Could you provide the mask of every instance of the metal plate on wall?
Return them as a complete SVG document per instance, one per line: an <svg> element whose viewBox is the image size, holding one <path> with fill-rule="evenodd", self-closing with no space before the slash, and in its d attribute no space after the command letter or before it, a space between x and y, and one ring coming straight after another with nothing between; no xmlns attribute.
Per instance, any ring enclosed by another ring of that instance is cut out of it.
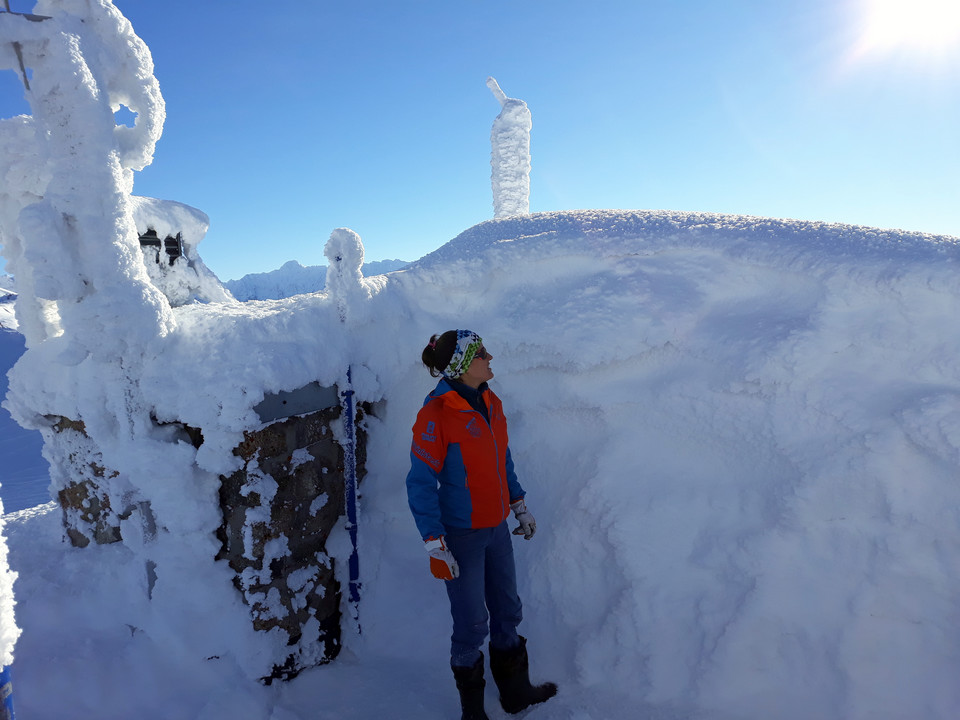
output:
<svg viewBox="0 0 960 720"><path fill-rule="evenodd" d="M315 381L294 391L282 391L275 394L268 394L254 409L263 423L283 418L314 412L336 406L340 403L337 387L324 387Z"/></svg>

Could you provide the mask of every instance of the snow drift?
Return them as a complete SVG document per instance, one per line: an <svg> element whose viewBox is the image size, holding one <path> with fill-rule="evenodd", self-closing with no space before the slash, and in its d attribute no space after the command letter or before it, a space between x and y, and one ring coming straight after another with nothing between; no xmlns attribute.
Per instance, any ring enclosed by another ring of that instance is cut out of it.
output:
<svg viewBox="0 0 960 720"><path fill-rule="evenodd" d="M542 533L517 549L529 636L541 670L566 688L542 716L599 718L640 707L664 717L778 718L952 717L959 706L953 599L957 594L960 425L959 342L941 329L960 308L956 277L960 249L955 239L847 226L685 213L595 211L536 215L482 223L407 269L385 276L350 307L359 320L341 340L336 316L319 312L333 300L323 293L270 303L194 305L176 309L178 338L170 350L205 359L201 384L239 414L237 382L291 387L302 379L282 380L323 337L324 353L363 359L370 382L386 400L382 416L372 422L361 531L364 636L351 641L361 663L389 673L387 659L411 647L426 647L413 661L444 671L445 609L422 559L403 489L410 423L431 382L416 358L430 333L457 325L478 329L493 354L497 386L511 419L511 444ZM241 354L274 324L291 342L271 356ZM27 618L21 644L42 656L44 630ZM185 389L168 394L184 410L194 403ZM323 668L306 682L323 684ZM360 690L355 715L365 718ZM91 603L99 591L83 584Z"/></svg>

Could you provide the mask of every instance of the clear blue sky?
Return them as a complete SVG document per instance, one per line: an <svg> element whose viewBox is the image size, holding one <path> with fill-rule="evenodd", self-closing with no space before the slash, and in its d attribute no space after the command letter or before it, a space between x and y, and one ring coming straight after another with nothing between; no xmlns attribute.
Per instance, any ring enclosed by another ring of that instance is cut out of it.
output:
<svg viewBox="0 0 960 720"><path fill-rule="evenodd" d="M683 2L527 0L365 0L276 3L215 0L115 0L151 49L168 115L152 166L137 175L135 193L184 202L207 212L213 223L200 249L205 262L224 280L279 267L286 260L325 265L322 249L332 229L346 225L361 234L368 259L416 259L492 214L489 131L500 106L484 84L488 74L497 78L507 95L525 100L533 113L531 211L607 208L707 211L842 222L960 235L960 39L932 34L960 23L932 0L884 1L914 9L893 21L887 37L878 23L881 0L687 0ZM25 112L14 74L4 71L0 88L0 116ZM933 2L926 26L917 7ZM30 9L33 3L14 0L12 9Z"/></svg>

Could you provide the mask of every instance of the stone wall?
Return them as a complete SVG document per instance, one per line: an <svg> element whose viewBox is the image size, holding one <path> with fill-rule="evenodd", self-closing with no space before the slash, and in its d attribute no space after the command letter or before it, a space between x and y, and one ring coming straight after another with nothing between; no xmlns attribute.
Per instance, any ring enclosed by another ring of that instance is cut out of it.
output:
<svg viewBox="0 0 960 720"><path fill-rule="evenodd" d="M51 467L51 475L55 486L59 484L56 495L62 511L64 529L68 540L76 547L85 547L91 543L108 544L121 541L120 514L115 507L119 499L111 499L104 487L103 478L116 477L117 473L105 466L101 452L86 433L83 422L57 416L48 418L52 423L52 433L45 433L45 443L54 445L53 451L64 459L62 463Z"/></svg>
<svg viewBox="0 0 960 720"><path fill-rule="evenodd" d="M335 560L327 554L326 541L344 514L344 453L335 434L343 414L339 404L319 410L274 421L257 430L248 432L233 453L243 460L243 467L228 477L221 476L220 501L223 522L216 532L222 548L212 560L225 561L234 572L234 584L250 609L252 625L256 631L284 633L287 655L277 658L271 673L263 681L292 678L305 668L328 662L339 654L341 625L341 589L335 575ZM77 547L122 542L120 521L136 510L153 522L148 502L120 508L122 499L109 497L97 480L117 474L107 468L93 441L86 434L82 422L52 417L54 432L45 440L68 448L63 486L58 493L67 538ZM356 412L356 467L358 481L365 473L366 436L361 426L369 406L361 405ZM202 431L185 427L196 446L202 443Z"/></svg>
<svg viewBox="0 0 960 720"><path fill-rule="evenodd" d="M226 560L236 574L233 581L251 609L254 628L265 632L277 627L287 635L290 653L267 680L292 677L304 668L330 661L340 652L341 588L335 577L335 560L326 553L326 540L344 512L344 454L331 427L340 421L340 405L305 415L285 419L245 435L245 440L234 452L244 460L244 467L222 481L220 499L224 522L217 534L223 544L217 559ZM358 429L358 478L363 475L363 436Z"/></svg>

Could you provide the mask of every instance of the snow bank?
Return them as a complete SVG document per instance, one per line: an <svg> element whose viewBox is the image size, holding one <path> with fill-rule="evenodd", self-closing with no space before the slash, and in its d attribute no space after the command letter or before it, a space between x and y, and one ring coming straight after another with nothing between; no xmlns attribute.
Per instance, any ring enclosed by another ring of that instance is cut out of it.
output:
<svg viewBox="0 0 960 720"><path fill-rule="evenodd" d="M14 615L14 583L18 574L10 569L7 544L4 531L3 506L0 501L0 667L6 667L12 664L14 647L22 631L17 625Z"/></svg>
<svg viewBox="0 0 960 720"><path fill-rule="evenodd" d="M274 302L183 306L141 381L160 416L185 417L203 427L223 427L232 417L236 432L256 422L249 413L263 391L297 387L309 378L333 379L347 356L359 361L361 398L386 398L380 417L371 419L361 534L363 638L347 639L360 664L351 671L378 684L400 656L444 684L446 621L442 593L425 571L402 484L412 418L432 382L417 359L431 332L463 325L482 332L509 416L513 453L542 532L517 548L528 634L539 674L557 679L569 691L550 703L559 717L599 718L643 708L662 717L781 718L953 717L960 701L951 679L960 668L951 633L960 546L955 468L960 454L960 379L954 362L959 341L940 330L960 308L956 239L836 225L685 213L596 211L544 214L482 223L408 269L370 280L350 307L351 333L343 337L336 301L325 292ZM374 703L364 691L328 685L321 669L283 691L305 703L333 693L344 717L365 717ZM151 644L180 642L183 623L168 617L169 625L145 630ZM219 627L206 633L208 647L226 647ZM40 616L32 641L29 626L22 642L43 644ZM191 371L173 380L160 369L171 364ZM191 507L186 499L171 497L169 512ZM254 693L253 706L268 708L272 701ZM124 644L132 654L147 648L134 640ZM228 449L236 436L210 440Z"/></svg>
<svg viewBox="0 0 960 720"><path fill-rule="evenodd" d="M3 500L4 510L9 513L41 504L50 500L49 483L49 466L41 455L42 439L38 432L26 429L14 423L8 412L0 405L0 496ZM13 302L5 303L0 294L0 398L5 397L7 390L7 373L24 352L24 337L15 331L16 323L13 314ZM4 281L0 278L0 288Z"/></svg>
<svg viewBox="0 0 960 720"><path fill-rule="evenodd" d="M3 517L4 505L0 499L0 668L12 664L14 647L21 631L16 622L14 614L14 582L18 574L10 569ZM1 275L0 280L0 398L6 394L6 372L22 350L21 340L14 332L17 327L14 313L15 285L11 276ZM4 486L9 486L14 475L20 468L12 458L0 465L0 493ZM0 446L7 450L6 445L8 437L13 434L7 430L14 427L0 407ZM12 454L12 447L3 455Z"/></svg>
<svg viewBox="0 0 960 720"><path fill-rule="evenodd" d="M553 650L554 672L571 675L585 686L636 688L635 701L687 704L734 717L951 717L960 705L960 696L949 678L958 668L950 601L960 589L954 568L960 557L960 491L955 482L960 406L959 340L939 330L960 307L957 277L960 247L955 239L856 227L699 214L592 212L532 216L479 224L396 278L417 307L408 311L422 335L458 324L480 330L495 359L496 385L507 403L514 451L534 514L552 530L521 551L529 632Z"/></svg>

